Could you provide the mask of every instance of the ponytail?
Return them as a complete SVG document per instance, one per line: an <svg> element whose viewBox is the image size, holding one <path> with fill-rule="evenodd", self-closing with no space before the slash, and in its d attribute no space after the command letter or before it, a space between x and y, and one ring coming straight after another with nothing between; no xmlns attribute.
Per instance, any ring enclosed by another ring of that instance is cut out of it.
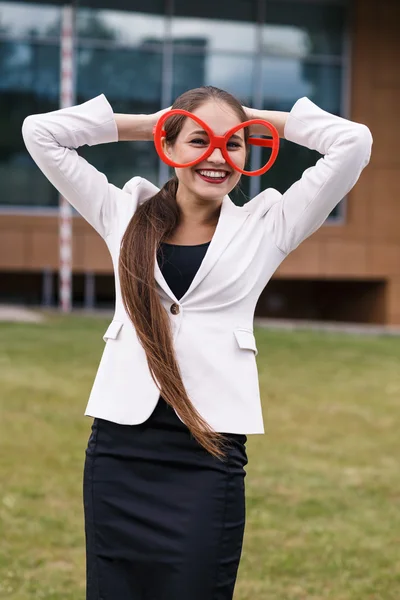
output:
<svg viewBox="0 0 400 600"><path fill-rule="evenodd" d="M122 239L119 263L119 275L123 302L128 315L134 326L139 340L145 351L150 373L164 400L173 407L199 444L214 456L221 459L226 456L223 450L225 443L224 435L213 430L194 407L185 390L174 348L169 315L163 306L155 285L154 276L156 253L162 241L169 238L175 230L180 220L180 209L175 197L178 187L178 179L174 177L168 181L158 193L138 207L129 223Z"/></svg>

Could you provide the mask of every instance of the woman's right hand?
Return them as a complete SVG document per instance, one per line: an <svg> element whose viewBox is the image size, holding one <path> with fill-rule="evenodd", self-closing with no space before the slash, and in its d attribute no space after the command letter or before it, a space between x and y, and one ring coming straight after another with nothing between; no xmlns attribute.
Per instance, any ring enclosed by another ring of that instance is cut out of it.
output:
<svg viewBox="0 0 400 600"><path fill-rule="evenodd" d="M162 115L171 110L171 105L170 107L163 109L162 109L151 115L153 123L151 134L151 139L153 139L153 130L159 119Z"/></svg>

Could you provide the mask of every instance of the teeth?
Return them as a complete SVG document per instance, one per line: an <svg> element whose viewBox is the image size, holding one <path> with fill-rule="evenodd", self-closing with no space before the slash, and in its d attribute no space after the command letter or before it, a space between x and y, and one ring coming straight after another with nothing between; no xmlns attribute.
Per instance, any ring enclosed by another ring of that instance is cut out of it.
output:
<svg viewBox="0 0 400 600"><path fill-rule="evenodd" d="M199 171L199 173L204 176L214 178L221 178L225 177L227 173L224 171L208 171L203 170Z"/></svg>

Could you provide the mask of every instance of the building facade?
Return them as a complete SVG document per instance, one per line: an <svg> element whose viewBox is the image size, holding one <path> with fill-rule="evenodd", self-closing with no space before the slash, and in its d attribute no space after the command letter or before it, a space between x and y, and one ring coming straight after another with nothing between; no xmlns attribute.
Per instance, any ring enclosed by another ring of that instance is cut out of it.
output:
<svg viewBox="0 0 400 600"><path fill-rule="evenodd" d="M286 259L261 296L256 311L259 316L303 318L400 324L400 257L398 156L393 145L399 129L396 108L399 97L399 72L396 63L400 43L396 28L400 13L398 0L381 0L379 7L371 0L206 0L198 4L181 0L80 0L76 10L76 103L104 92L115 112L150 113L170 105L176 96L190 88L210 83L234 93L244 105L275 110L289 110L298 98L305 95L330 112L368 124L374 136L373 159L354 189L339 205L321 228ZM0 301L50 305L57 303L58 241L58 194L35 165L23 145L21 124L26 115L60 108L60 36L63 2L0 2ZM75 306L111 306L114 292L111 262L104 241L76 214L73 219L73 285ZM168 169L158 159L152 142L125 142L81 149L79 153L105 173L113 184L121 186L137 173L160 185L169 177ZM240 206L267 186L283 192L318 158L318 154L284 141L276 165L261 178L242 178L241 188L231 196ZM253 155L254 165L265 157Z"/></svg>

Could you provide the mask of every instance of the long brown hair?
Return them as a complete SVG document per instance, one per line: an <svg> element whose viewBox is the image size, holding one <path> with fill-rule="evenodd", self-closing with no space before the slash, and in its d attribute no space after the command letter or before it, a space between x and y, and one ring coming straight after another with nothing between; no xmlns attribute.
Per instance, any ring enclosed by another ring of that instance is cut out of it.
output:
<svg viewBox="0 0 400 600"><path fill-rule="evenodd" d="M169 316L162 304L156 288L154 274L156 254L161 242L171 237L180 221L180 208L176 201L176 194L178 187L178 178L172 177L159 192L139 206L130 221L122 239L119 263L119 273L122 296L125 308L135 328L139 340L145 351L150 372L164 400L175 409L194 437L210 454L222 459L225 455L226 439L224 435L213 430L198 412L187 395L182 379L172 340ZM210 86L204 86L186 92L177 98L172 107L192 112L208 101L213 100L227 104L235 111L242 123L247 119L246 113L238 100L226 91ZM178 115L168 119L164 126L167 143L173 145L184 123L186 117Z"/></svg>

